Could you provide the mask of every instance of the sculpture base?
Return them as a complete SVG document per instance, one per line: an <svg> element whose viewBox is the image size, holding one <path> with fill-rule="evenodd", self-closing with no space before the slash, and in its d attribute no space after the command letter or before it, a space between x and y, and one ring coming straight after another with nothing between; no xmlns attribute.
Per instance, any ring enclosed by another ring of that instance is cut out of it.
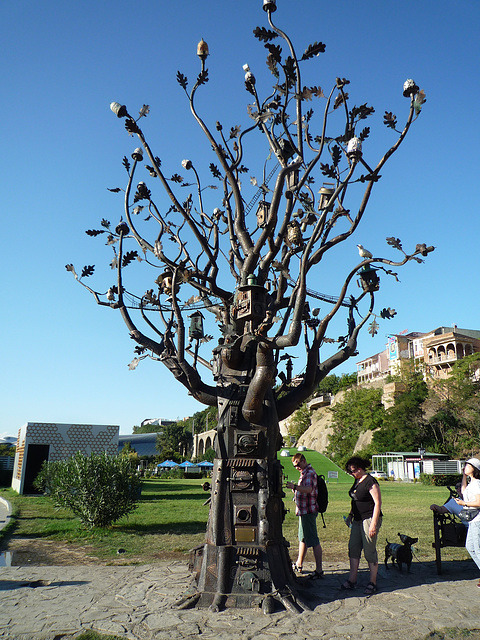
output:
<svg viewBox="0 0 480 640"><path fill-rule="evenodd" d="M207 543L192 550L190 558L190 568L193 573L193 584L191 588L177 604L177 608L188 608L192 607L209 608L213 611L219 611L228 608L261 608L264 613L272 613L281 608L285 608L293 612L298 613L310 608L302 599L297 589L286 542L282 544L272 544L265 548L254 546L227 545L217 547Z"/></svg>

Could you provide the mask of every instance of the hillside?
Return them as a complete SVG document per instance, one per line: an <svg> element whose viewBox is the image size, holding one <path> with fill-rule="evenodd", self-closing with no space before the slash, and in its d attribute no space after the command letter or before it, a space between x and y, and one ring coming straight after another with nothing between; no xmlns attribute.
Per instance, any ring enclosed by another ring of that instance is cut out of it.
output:
<svg viewBox="0 0 480 640"><path fill-rule="evenodd" d="M322 406L312 409L311 425L307 431L300 437L298 444L319 452L324 453L328 445L328 438L332 431L332 414L331 407L343 400L345 389L333 396L330 406ZM366 447L371 442L373 431L367 431L361 434L355 446L353 453L360 451ZM425 418L428 420L437 410L435 399L427 398L422 406ZM384 386L384 392L383 401L387 408L392 405L394 394L392 391L392 383L389 383ZM285 439L288 443L288 424L291 417L280 424L281 432Z"/></svg>
<svg viewBox="0 0 480 640"><path fill-rule="evenodd" d="M332 431L332 414L331 407L343 400L345 393L344 389L332 397L331 405L312 409L312 423L308 430L300 437L298 444L322 453L326 450L328 443L328 438ZM360 450L366 446L371 442L372 435L372 431L367 431L360 436L355 447L354 453ZM281 424L281 432L284 437L288 436L288 419Z"/></svg>

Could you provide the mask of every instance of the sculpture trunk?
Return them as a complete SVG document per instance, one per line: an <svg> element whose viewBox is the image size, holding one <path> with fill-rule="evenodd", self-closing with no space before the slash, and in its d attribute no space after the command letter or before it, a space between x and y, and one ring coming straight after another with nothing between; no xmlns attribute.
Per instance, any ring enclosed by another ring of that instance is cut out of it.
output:
<svg viewBox="0 0 480 640"><path fill-rule="evenodd" d="M191 564L195 579L195 588L183 606L196 604L213 608L262 606L266 612L274 609L274 599L278 598L288 609L300 611L287 541L283 538L282 525L285 516L282 467L276 456L281 440L272 387L275 376L275 366L270 347L252 340L239 349L226 346L217 349L215 370L219 387L219 416L216 440L216 457L213 467L210 510L205 544L192 551Z"/></svg>

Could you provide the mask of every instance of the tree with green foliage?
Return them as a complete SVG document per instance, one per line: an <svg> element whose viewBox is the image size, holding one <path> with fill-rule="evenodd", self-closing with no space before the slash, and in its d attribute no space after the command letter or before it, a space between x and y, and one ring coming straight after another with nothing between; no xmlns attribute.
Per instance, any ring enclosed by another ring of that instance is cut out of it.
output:
<svg viewBox="0 0 480 640"><path fill-rule="evenodd" d="M311 425L311 419L312 413L305 402L297 410L293 415L291 419L288 424L288 429L289 435L294 436L298 440L307 430Z"/></svg>
<svg viewBox="0 0 480 640"><path fill-rule="evenodd" d="M2 456L15 457L16 447L8 444L0 444L0 456Z"/></svg>
<svg viewBox="0 0 480 640"><path fill-rule="evenodd" d="M480 382L478 378L478 373L480 369L480 353L476 353L454 362L449 378L435 381L431 387L430 397L436 411L428 423L428 431L432 442L438 446L437 450L450 455L465 456L470 455L472 450L477 451L480 447Z"/></svg>
<svg viewBox="0 0 480 640"><path fill-rule="evenodd" d="M357 380L357 373L350 373L348 374L341 374L341 376L337 376L336 374L330 374L320 381L319 385L317 386L316 395L328 394L335 395L341 390L356 386Z"/></svg>
<svg viewBox="0 0 480 640"><path fill-rule="evenodd" d="M353 453L360 434L366 431L375 431L382 426L385 415L385 410L382 404L382 390L377 388L357 387L346 392L343 400L335 404L331 409L333 416L332 424L333 432L329 437L329 442L326 453L339 465L343 465Z"/></svg>
<svg viewBox="0 0 480 640"><path fill-rule="evenodd" d="M67 460L45 462L40 473L34 482L34 486L51 497L57 506L69 509L80 519L83 525L90 528L97 527L107 527L136 508L141 488L141 481L128 456L111 456L105 453L87 456L79 452Z"/></svg>
<svg viewBox="0 0 480 640"><path fill-rule="evenodd" d="M139 463L140 458L136 450L132 446L130 441L126 441L123 446L122 450L119 453L120 456L124 456L128 458L132 464L136 467Z"/></svg>
<svg viewBox="0 0 480 640"><path fill-rule="evenodd" d="M213 462L215 458L215 451L213 448L210 448L206 449L202 456L199 457L197 461L200 462L200 461L204 461Z"/></svg>
<svg viewBox="0 0 480 640"><path fill-rule="evenodd" d="M156 433L160 432L164 429L164 425L158 423L157 425L148 423L149 424L144 424L139 426L135 425L132 432L133 434L148 433Z"/></svg>
<svg viewBox="0 0 480 640"><path fill-rule="evenodd" d="M158 433L156 441L156 448L159 452L161 456L166 457L166 452L170 450L181 455L185 455L192 445L193 439L192 433L184 423L180 422L175 424L166 425L160 433Z"/></svg>
<svg viewBox="0 0 480 640"><path fill-rule="evenodd" d="M212 406L193 414L192 418L186 419L186 424L193 430L194 428L195 433L201 433L216 427L218 414L217 407Z"/></svg>
<svg viewBox="0 0 480 640"><path fill-rule="evenodd" d="M394 379L401 383L403 390L395 400L395 404L385 412L381 427L373 434L372 445L378 453L389 451L415 451L421 446L427 446L429 442L427 424L423 408L423 404L428 395L428 388L421 372L415 371L410 367L404 367L400 375Z"/></svg>

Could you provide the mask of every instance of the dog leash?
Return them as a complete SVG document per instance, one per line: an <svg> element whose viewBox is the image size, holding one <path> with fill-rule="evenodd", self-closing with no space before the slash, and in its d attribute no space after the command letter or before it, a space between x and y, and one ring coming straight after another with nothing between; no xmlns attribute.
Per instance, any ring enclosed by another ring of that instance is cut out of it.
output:
<svg viewBox="0 0 480 640"><path fill-rule="evenodd" d="M421 561L418 557L414 551L414 547L412 545L411 549L412 551L412 555L420 564L425 565L425 562Z"/></svg>

